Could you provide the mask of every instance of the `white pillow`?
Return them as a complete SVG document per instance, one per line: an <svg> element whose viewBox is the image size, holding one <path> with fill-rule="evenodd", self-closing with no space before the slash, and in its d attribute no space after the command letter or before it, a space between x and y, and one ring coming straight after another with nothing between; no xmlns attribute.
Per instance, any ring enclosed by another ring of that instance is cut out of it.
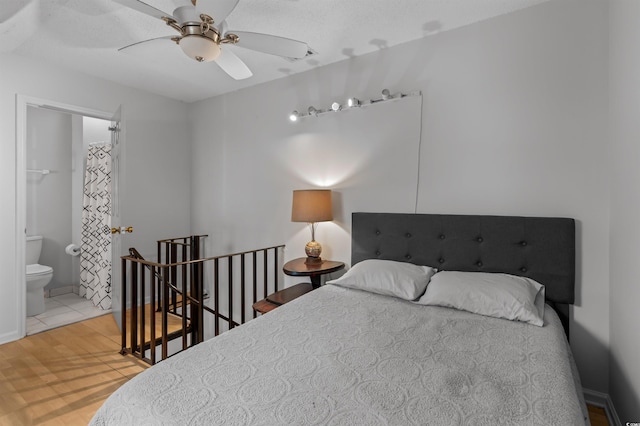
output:
<svg viewBox="0 0 640 426"><path fill-rule="evenodd" d="M359 262L355 265L341 277L326 283L345 287L363 290L379 294L392 296L407 300L415 300L423 294L430 279L436 271L434 268L407 263L388 260L370 259Z"/></svg>
<svg viewBox="0 0 640 426"><path fill-rule="evenodd" d="M416 303L424 305L435 305L449 307L489 316L525 322L539 326L543 326L545 294L544 286L533 280L528 278L499 273L441 271L433 276L424 294Z"/></svg>

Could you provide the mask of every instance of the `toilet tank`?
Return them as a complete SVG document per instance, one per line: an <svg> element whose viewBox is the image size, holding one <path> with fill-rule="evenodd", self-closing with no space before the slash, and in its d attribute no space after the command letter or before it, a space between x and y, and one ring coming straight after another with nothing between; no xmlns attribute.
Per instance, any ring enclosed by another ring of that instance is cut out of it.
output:
<svg viewBox="0 0 640 426"><path fill-rule="evenodd" d="M26 249L25 264L28 265L33 264L37 264L41 253L43 236L26 236Z"/></svg>

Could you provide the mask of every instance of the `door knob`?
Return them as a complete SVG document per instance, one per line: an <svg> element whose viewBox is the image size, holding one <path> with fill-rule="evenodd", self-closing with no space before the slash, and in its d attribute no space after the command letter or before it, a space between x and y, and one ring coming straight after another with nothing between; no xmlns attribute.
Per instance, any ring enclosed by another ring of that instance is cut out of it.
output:
<svg viewBox="0 0 640 426"><path fill-rule="evenodd" d="M113 227L111 228L111 232L112 234L121 233L132 233L133 231L133 227L131 226L127 227Z"/></svg>

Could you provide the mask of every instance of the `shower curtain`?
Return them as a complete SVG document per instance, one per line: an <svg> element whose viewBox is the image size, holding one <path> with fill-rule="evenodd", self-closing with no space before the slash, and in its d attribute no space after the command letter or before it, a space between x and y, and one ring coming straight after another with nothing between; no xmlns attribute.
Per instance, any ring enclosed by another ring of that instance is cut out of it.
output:
<svg viewBox="0 0 640 426"><path fill-rule="evenodd" d="M89 146L87 156L83 200L80 275L79 295L92 301L94 305L106 309L111 309L111 255L111 144L105 143L103 144L93 144Z"/></svg>

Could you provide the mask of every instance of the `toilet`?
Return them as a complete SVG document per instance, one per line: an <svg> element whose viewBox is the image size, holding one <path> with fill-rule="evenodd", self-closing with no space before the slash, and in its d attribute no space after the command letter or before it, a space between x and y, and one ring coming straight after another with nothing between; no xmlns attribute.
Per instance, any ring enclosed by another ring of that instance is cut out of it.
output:
<svg viewBox="0 0 640 426"><path fill-rule="evenodd" d="M26 239L26 255L25 259L26 267L26 304L27 316L33 316L41 314L45 311L44 294L44 288L51 280L53 276L53 268L38 264L39 259L42 247L43 236L28 236Z"/></svg>

